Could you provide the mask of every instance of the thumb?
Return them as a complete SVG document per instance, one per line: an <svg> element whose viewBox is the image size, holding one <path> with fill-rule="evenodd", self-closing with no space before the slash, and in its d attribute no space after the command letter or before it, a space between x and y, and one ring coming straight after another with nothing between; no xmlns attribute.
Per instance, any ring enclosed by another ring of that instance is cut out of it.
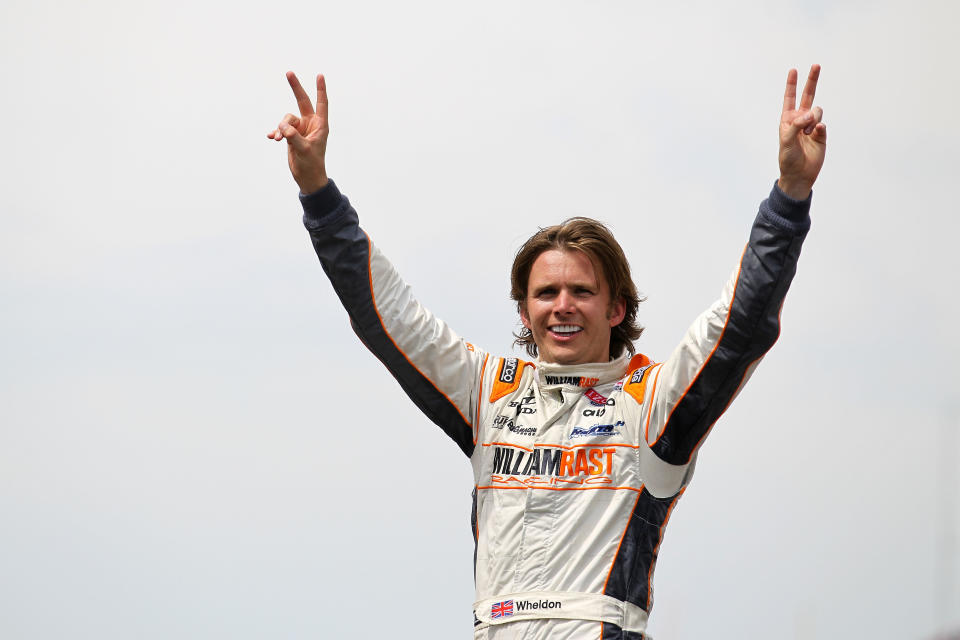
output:
<svg viewBox="0 0 960 640"><path fill-rule="evenodd" d="M299 133L296 128L287 123L283 123L279 126L279 130L283 137L287 140L288 144L294 148L298 152L302 152L306 151L308 145L306 140Z"/></svg>
<svg viewBox="0 0 960 640"><path fill-rule="evenodd" d="M785 132L785 140L794 140L799 134L799 133L808 127L816 123L815 116L812 111L808 111L799 115L790 122Z"/></svg>

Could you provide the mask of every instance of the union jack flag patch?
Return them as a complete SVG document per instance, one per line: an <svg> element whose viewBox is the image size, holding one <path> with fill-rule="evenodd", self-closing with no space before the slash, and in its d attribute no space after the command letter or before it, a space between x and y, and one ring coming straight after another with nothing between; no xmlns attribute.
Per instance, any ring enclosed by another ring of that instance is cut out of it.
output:
<svg viewBox="0 0 960 640"><path fill-rule="evenodd" d="M513 599L492 604L491 617L494 618L508 617L513 615Z"/></svg>

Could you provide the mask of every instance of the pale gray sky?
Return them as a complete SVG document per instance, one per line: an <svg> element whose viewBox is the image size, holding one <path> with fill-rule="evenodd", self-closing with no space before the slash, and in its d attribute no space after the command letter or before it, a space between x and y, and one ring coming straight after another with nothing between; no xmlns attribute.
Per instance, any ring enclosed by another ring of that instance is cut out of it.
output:
<svg viewBox="0 0 960 640"><path fill-rule="evenodd" d="M309 245L283 147L264 136L294 106L283 72L326 73L331 101L330 174L356 206L367 229L430 307L471 341L507 353L516 318L507 295L511 253L539 226L581 213L608 221L627 250L646 301L640 351L663 359L698 312L714 299L739 254L757 206L776 178L776 131L786 69L823 64L818 96L829 130L827 162L814 193L813 225L784 314L781 340L703 446L695 480L672 517L660 554L651 632L656 639L929 637L940 628L960 626L957 345L958 207L954 196L960 139L956 121L957 2L489 2L469 8L448 2L295 2L257 7L224 2L7 1L0 10L0 115L3 119L0 271L0 637L17 639L378 637L419 638L411 626L431 619L438 637L469 637L471 629L470 465L454 445L416 410L354 337Z"/></svg>

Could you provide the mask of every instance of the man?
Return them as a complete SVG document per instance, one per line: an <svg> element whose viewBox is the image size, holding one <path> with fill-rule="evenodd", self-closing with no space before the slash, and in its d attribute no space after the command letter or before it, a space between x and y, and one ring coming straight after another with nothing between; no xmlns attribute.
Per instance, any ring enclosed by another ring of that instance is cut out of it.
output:
<svg viewBox="0 0 960 640"><path fill-rule="evenodd" d="M295 75L287 73L301 115L288 114L268 137L287 141L290 168L300 188L305 223L323 267L348 312L356 334L388 368L418 407L447 433L471 460L475 478L473 513L476 589L473 632L479 640L643 639L652 602L652 574L668 516L692 476L698 446L779 334L779 314L809 223L810 191L823 163L826 135L821 109L812 106L820 67L813 65L797 107L795 70L788 73L780 130L780 178L759 210L745 252L719 300L695 321L674 353L660 364L633 353L638 299L623 251L603 224L577 217L535 234L518 252L511 275L512 291L524 328L517 340L536 361L494 357L462 339L414 299L409 288L360 228L355 210L327 177L324 160L328 131L325 80L318 75L316 111Z"/></svg>

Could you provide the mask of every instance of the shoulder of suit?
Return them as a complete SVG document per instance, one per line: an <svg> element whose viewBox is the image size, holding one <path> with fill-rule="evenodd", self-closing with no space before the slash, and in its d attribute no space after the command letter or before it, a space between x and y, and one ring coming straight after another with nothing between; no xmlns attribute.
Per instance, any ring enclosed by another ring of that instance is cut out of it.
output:
<svg viewBox="0 0 960 640"><path fill-rule="evenodd" d="M531 371L536 367L531 363L515 357L499 357L494 372L493 384L488 402L494 402L516 391L520 386L523 373L529 367Z"/></svg>
<svg viewBox="0 0 960 640"><path fill-rule="evenodd" d="M640 405L644 402L646 387L650 371L659 363L654 363L645 354L636 354L631 360L628 366L627 374L624 379L623 390L635 399Z"/></svg>

